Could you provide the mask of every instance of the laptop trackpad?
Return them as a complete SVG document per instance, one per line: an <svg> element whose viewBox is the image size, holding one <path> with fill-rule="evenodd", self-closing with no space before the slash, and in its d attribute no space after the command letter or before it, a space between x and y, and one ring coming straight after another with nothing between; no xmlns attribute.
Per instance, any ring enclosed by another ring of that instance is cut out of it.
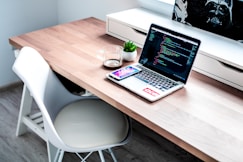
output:
<svg viewBox="0 0 243 162"><path fill-rule="evenodd" d="M133 76L132 76L130 77L129 77L120 81L122 85L123 85L127 88L131 87L129 88L141 89L143 88L148 84L144 82Z"/></svg>
<svg viewBox="0 0 243 162"><path fill-rule="evenodd" d="M120 80L120 84L127 88L128 89L143 97L149 99L147 100L153 101L160 97L162 94L162 92L154 87L153 87L145 82L144 82L137 78L133 76L128 78L127 78L121 81Z"/></svg>

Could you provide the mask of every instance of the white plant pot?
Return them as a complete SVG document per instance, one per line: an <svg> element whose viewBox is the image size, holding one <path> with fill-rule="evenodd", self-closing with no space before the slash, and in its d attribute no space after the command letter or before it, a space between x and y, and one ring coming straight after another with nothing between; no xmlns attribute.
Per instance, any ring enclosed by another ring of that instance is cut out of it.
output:
<svg viewBox="0 0 243 162"><path fill-rule="evenodd" d="M134 61L136 59L137 55L137 50L136 50L132 52L127 52L123 51L123 60L128 61Z"/></svg>

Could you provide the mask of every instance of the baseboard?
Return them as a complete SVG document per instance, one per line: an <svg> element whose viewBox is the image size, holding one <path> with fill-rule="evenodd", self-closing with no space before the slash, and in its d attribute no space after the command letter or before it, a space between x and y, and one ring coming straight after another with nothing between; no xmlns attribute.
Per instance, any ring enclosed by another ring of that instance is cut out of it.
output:
<svg viewBox="0 0 243 162"><path fill-rule="evenodd" d="M6 91L6 90L20 86L24 85L23 84L23 82L22 81L18 81L4 86L2 86L0 88L0 93L2 91Z"/></svg>

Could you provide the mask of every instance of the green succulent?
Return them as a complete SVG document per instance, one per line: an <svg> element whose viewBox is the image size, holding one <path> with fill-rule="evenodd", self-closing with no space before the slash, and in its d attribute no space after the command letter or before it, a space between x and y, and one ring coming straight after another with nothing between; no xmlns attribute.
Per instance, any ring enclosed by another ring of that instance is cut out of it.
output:
<svg viewBox="0 0 243 162"><path fill-rule="evenodd" d="M137 47L132 41L128 41L124 43L124 47L123 51L128 52L132 52L136 50L137 48Z"/></svg>

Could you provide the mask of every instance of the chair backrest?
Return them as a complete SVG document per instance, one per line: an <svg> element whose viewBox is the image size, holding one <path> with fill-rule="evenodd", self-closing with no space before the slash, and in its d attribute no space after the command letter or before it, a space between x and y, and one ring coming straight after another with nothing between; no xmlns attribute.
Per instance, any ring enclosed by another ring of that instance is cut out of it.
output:
<svg viewBox="0 0 243 162"><path fill-rule="evenodd" d="M62 142L54 128L53 122L60 108L61 108L67 104L76 100L80 97L76 97L67 91L60 81L53 72L48 64L40 54L34 49L30 47L23 47L20 52L13 66L13 71L17 74L27 87L36 102L42 113L44 124L45 131L49 140L55 145L62 143Z"/></svg>

